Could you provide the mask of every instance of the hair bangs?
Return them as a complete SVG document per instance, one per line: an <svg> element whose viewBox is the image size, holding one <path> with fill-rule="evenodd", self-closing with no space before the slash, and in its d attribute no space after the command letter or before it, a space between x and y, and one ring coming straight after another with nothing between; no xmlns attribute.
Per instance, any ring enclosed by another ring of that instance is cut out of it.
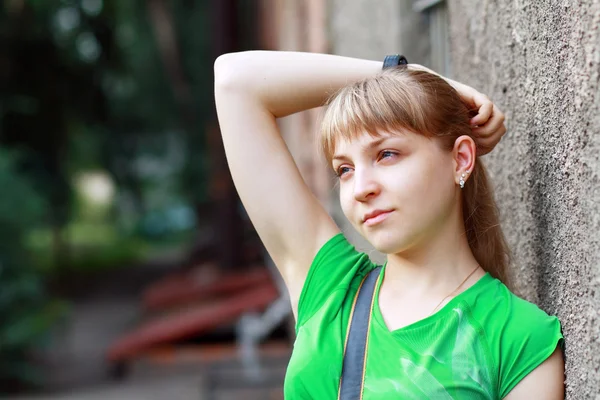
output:
<svg viewBox="0 0 600 400"><path fill-rule="evenodd" d="M418 87L407 82L411 87L398 85L398 78L392 79L384 73L375 77L364 80L343 88L330 99L322 120L320 127L321 148L330 166L333 154L339 141L353 140L362 135L367 134L375 138L381 137L385 133L399 133L405 130L409 130L427 135L424 111L418 99Z"/></svg>

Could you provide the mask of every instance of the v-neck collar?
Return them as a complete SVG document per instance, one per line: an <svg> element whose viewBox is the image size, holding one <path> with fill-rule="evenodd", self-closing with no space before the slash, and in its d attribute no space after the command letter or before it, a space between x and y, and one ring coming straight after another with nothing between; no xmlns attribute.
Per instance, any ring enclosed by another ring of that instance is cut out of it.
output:
<svg viewBox="0 0 600 400"><path fill-rule="evenodd" d="M432 323L445 316L449 311L453 309L455 305L469 297L471 293L477 292L479 288L494 280L494 278L487 272L476 282L465 290L454 297L440 309L433 314L398 329L390 330L385 322L379 306L379 295L387 264L387 261L383 266L379 275L375 290L375 303L373 309L373 319L387 332L391 334L397 334L423 326Z"/></svg>

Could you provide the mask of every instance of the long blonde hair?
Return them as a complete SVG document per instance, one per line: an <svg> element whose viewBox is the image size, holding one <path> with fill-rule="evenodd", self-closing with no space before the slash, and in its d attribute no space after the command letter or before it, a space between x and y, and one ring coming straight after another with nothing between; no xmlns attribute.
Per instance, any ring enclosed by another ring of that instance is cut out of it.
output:
<svg viewBox="0 0 600 400"><path fill-rule="evenodd" d="M455 89L439 76L427 72L410 70L402 66L386 70L375 76L344 87L329 100L320 128L321 148L330 166L338 140L352 140L365 133L378 138L384 132L398 132L406 129L436 140L445 149L451 151L457 138L463 135L473 136L469 122L470 112L461 100ZM486 170L482 162L478 159L467 183L462 191L462 208L467 239L474 256L484 270L508 285L509 281L508 269L510 255L507 244L499 223L499 214Z"/></svg>

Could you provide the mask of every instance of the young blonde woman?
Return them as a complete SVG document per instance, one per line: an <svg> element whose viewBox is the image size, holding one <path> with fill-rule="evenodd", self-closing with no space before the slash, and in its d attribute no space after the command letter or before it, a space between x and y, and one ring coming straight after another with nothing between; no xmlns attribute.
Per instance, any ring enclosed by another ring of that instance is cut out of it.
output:
<svg viewBox="0 0 600 400"><path fill-rule="evenodd" d="M238 193L257 231L287 284L296 321L297 337L285 380L285 399L338 399L346 338L355 296L364 277L376 267L367 256L355 250L305 184L278 130L275 119L328 103L319 134L326 159L339 178L340 201L344 214L360 234L388 258L376 281L369 326L362 399L563 399L564 364L561 349L562 338L558 320L511 293L507 286L507 251L485 170L477 156L490 152L505 132L504 116L487 97L465 85L441 77L413 63L382 71L382 62L319 54L256 51L223 55L215 62L215 93L218 115L228 162Z"/></svg>

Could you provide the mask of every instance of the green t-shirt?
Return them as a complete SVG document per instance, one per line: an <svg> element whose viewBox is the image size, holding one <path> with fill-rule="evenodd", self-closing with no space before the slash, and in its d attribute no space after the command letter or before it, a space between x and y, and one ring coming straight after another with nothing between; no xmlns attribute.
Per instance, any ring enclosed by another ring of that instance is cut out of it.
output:
<svg viewBox="0 0 600 400"><path fill-rule="evenodd" d="M549 316L535 305L516 296L500 281L487 274L453 299L435 314L395 331L390 332L386 326L376 300L373 310L368 348L363 399L499 399L505 397L516 384L552 354L558 344L563 342L558 318ZM341 233L332 238L320 249L311 266L299 300L296 330L297 336L285 379L284 390L286 400L322 400L337 399L348 320L355 295L362 278L375 267L366 254L357 252ZM377 299L385 265L378 280L375 295Z"/></svg>

